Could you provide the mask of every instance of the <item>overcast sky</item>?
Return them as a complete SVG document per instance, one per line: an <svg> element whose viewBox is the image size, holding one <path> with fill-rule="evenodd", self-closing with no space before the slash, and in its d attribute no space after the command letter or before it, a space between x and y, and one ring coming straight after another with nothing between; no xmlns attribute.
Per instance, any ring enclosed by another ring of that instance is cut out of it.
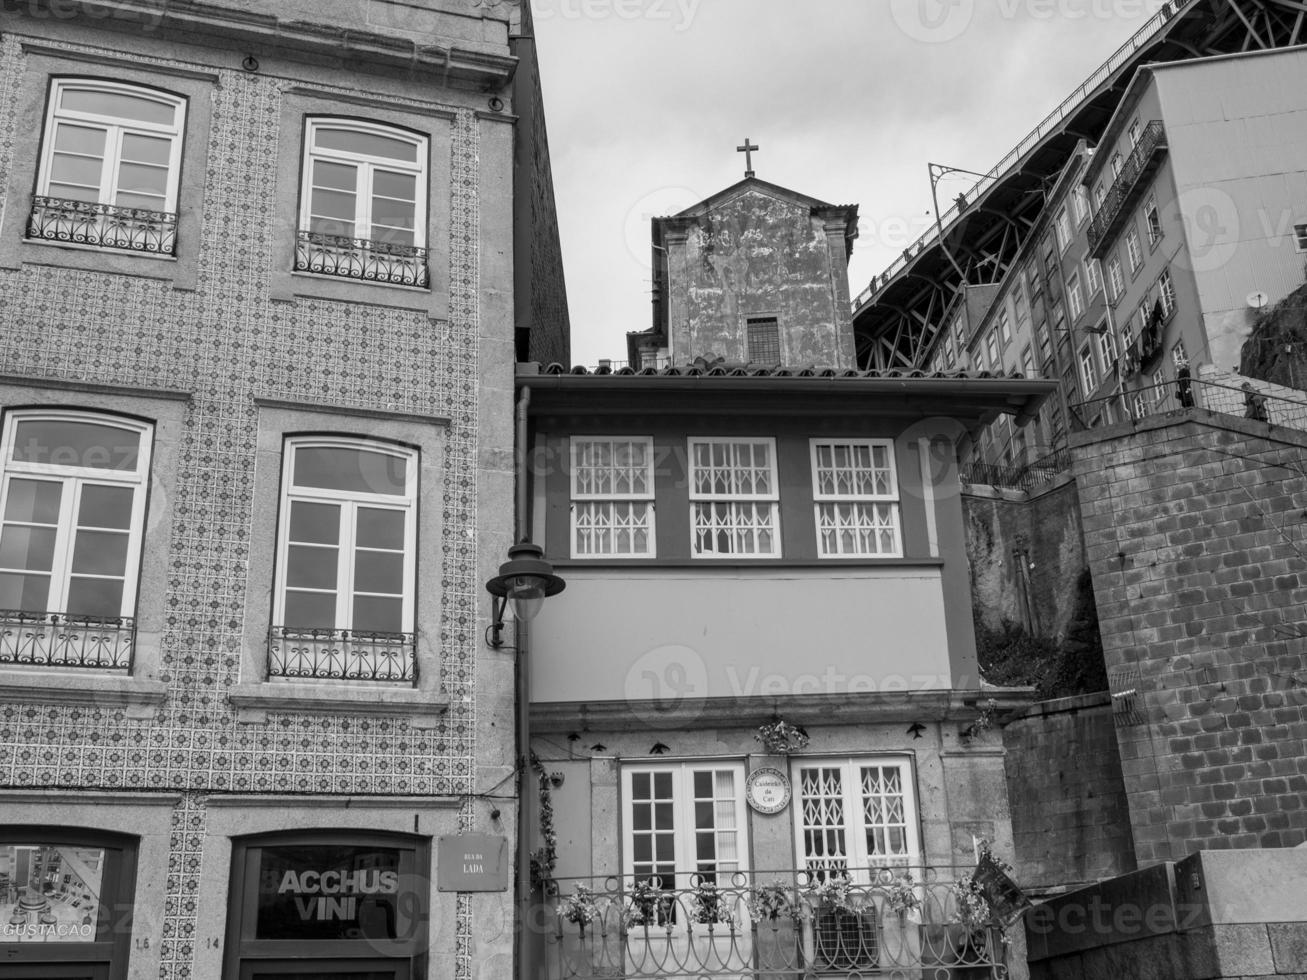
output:
<svg viewBox="0 0 1307 980"><path fill-rule="evenodd" d="M626 359L625 333L650 327L649 218L681 210L743 178L744 156L735 150L748 137L762 148L753 156L757 176L831 203L860 205L860 235L850 267L850 292L855 295L932 221L927 161L987 171L1155 12L1161 0L533 0L571 318L573 362L593 366L601 358ZM940 182L941 209L975 179L953 177Z"/></svg>

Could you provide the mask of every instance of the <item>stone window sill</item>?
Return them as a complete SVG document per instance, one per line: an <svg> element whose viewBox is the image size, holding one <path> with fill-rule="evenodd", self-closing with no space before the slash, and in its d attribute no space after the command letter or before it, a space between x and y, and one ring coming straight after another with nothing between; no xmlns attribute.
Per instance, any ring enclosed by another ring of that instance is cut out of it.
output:
<svg viewBox="0 0 1307 980"><path fill-rule="evenodd" d="M352 686L331 682L313 683L279 682L237 685L229 693L228 698L234 709L238 723L265 723L270 713L343 713L395 717L406 720L412 728L428 729L436 726L449 707L449 698L425 691L384 685L368 687Z"/></svg>
<svg viewBox="0 0 1307 980"><path fill-rule="evenodd" d="M123 708L127 719L150 721L155 719L167 693L167 685L157 680L99 673L64 672L5 667L0 669L0 702L30 704L34 703L106 708Z"/></svg>

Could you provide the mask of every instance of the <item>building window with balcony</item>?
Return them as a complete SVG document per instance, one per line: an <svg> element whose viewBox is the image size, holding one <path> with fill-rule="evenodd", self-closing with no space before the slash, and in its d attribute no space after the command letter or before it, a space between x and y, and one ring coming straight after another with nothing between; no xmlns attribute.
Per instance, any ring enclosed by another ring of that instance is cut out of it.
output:
<svg viewBox="0 0 1307 980"><path fill-rule="evenodd" d="M307 121L299 223L294 269L298 271L377 283L426 288L429 284L425 231L427 224L428 138L405 130L342 118L312 118Z"/></svg>
<svg viewBox="0 0 1307 980"><path fill-rule="evenodd" d="M781 556L779 525L779 489L776 465L776 444L773 438L741 439L709 439L691 438L689 442L692 555L698 557L776 558Z"/></svg>
<svg viewBox="0 0 1307 980"><path fill-rule="evenodd" d="M613 557L655 557L653 443L650 437L622 438L573 437L571 441L572 527L572 558Z"/></svg>
<svg viewBox="0 0 1307 980"><path fill-rule="evenodd" d="M892 442L885 440L816 440L810 441L818 550L821 557L901 557L899 500Z"/></svg>
<svg viewBox="0 0 1307 980"><path fill-rule="evenodd" d="M1163 233L1159 210L1155 200L1150 198L1146 203L1144 209L1144 214L1150 248L1154 248L1162 239Z"/></svg>
<svg viewBox="0 0 1307 980"><path fill-rule="evenodd" d="M1120 175L1123 164L1123 159L1122 155L1119 151L1114 153L1111 159L1110 164L1112 172L1114 178Z"/></svg>
<svg viewBox="0 0 1307 980"><path fill-rule="evenodd" d="M1168 319L1176 309L1176 296L1174 283L1169 268L1163 270L1158 280L1159 301L1163 318Z"/></svg>
<svg viewBox="0 0 1307 980"><path fill-rule="evenodd" d="M57 79L51 84L36 189L26 231L28 239L154 255L174 255L176 244L178 190L186 104L183 97L152 89L93 79Z"/></svg>
<svg viewBox="0 0 1307 980"><path fill-rule="evenodd" d="M1130 124L1127 133L1127 142L1132 148L1138 141L1140 130L1140 121L1137 116Z"/></svg>
<svg viewBox="0 0 1307 980"><path fill-rule="evenodd" d="M1067 292L1070 315L1073 322L1083 314L1085 307L1085 303L1080 280L1078 272L1073 271L1067 282Z"/></svg>
<svg viewBox="0 0 1307 980"><path fill-rule="evenodd" d="M398 446L363 440L299 437L285 442L273 622L269 632L269 676L288 678L412 682L415 677L413 629L416 569L417 451Z"/></svg>
<svg viewBox="0 0 1307 980"><path fill-rule="evenodd" d="M1107 271L1107 280L1110 298L1114 303L1123 294L1125 287L1123 271L1119 258L1114 254L1108 262Z"/></svg>
<svg viewBox="0 0 1307 980"><path fill-rule="evenodd" d="M0 664L130 670L133 650L136 600L152 434L149 423L90 413L13 411L6 417L0 442L3 478L0 488L0 625Z"/></svg>
<svg viewBox="0 0 1307 980"><path fill-rule="evenodd" d="M1129 266L1132 275L1137 273L1143 262L1142 250L1137 228L1132 225L1129 229L1126 236L1126 247Z"/></svg>
<svg viewBox="0 0 1307 980"><path fill-rule="evenodd" d="M1080 380L1085 399L1090 398L1097 385L1097 377L1093 353L1090 347L1087 343L1080 349L1078 361L1080 370Z"/></svg>
<svg viewBox="0 0 1307 980"><path fill-rule="evenodd" d="M1105 182L1101 181L1094 187L1094 193L1095 209L1101 209L1106 196L1107 190Z"/></svg>

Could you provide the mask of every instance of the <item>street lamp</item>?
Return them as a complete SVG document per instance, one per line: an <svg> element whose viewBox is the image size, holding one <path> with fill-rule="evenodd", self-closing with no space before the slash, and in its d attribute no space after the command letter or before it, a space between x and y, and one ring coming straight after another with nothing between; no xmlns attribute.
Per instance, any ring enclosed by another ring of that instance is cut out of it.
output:
<svg viewBox="0 0 1307 980"><path fill-rule="evenodd" d="M495 650L504 647L502 635L504 614L510 603L517 625L515 679L517 717L516 736L519 811L518 824L516 894L518 932L516 942L517 974L520 980L531 980L529 935L531 882L530 877L530 843L527 816L527 788L530 757L528 650L529 640L527 625L539 612L545 599L563 591L566 583L554 571L540 547L527 541L509 548L509 560L500 566L499 574L485 584L493 597L492 620L486 635L487 644Z"/></svg>

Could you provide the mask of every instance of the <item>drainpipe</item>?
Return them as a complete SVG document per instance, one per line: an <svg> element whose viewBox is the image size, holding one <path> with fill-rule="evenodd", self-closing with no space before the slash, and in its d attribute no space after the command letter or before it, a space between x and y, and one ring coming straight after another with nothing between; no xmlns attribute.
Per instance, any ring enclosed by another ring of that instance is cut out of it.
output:
<svg viewBox="0 0 1307 980"><path fill-rule="evenodd" d="M516 760L519 767L518 780L517 868L516 883L517 933L516 937L517 977L521 980L533 980L531 932L531 893L529 817L530 757L528 648L529 634L526 623L516 622L514 626L516 722L515 730ZM517 404L514 475L515 483L515 544L528 540L527 436L528 432L527 420L531 394L529 387L522 387Z"/></svg>
<svg viewBox="0 0 1307 980"><path fill-rule="evenodd" d="M528 525L529 516L528 509L529 503L527 477L528 447L527 442L528 429L527 422L532 390L528 387L522 387L517 405L515 453L515 500L516 506L515 543L521 543L529 540Z"/></svg>

